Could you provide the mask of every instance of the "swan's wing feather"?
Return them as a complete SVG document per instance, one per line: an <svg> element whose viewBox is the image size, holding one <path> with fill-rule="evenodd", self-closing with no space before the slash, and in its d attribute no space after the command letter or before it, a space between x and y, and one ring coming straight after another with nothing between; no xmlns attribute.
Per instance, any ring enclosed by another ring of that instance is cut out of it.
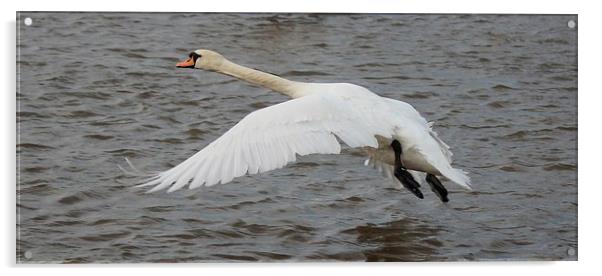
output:
<svg viewBox="0 0 602 276"><path fill-rule="evenodd" d="M334 93L315 94L295 99L252 112L219 138L185 161L171 169L160 173L150 182L138 186L154 186L149 192L167 189L171 192L189 185L190 189L202 186L210 186L220 183L224 184L239 176L264 172L282 167L296 160L296 155L320 154L339 154L341 149L338 138L351 147L377 147L376 135L391 137L394 126L370 113L368 108L354 106L353 101L349 101Z"/></svg>

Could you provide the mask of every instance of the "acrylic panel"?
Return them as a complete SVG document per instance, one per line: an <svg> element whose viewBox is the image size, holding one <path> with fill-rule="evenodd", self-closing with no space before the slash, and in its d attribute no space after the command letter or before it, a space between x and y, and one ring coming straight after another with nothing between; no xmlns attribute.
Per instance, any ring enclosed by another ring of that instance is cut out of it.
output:
<svg viewBox="0 0 602 276"><path fill-rule="evenodd" d="M17 14L17 263L280 262L387 261L577 260L577 15L416 14L354 14L21 12ZM195 154L189 163L180 164Z"/></svg>

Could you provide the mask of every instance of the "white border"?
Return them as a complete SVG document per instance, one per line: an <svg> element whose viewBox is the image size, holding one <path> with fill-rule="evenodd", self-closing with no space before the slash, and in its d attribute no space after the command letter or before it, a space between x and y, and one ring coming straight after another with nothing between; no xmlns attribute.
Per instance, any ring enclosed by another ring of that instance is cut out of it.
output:
<svg viewBox="0 0 602 276"><path fill-rule="evenodd" d="M592 173L600 170L600 139L596 130L600 127L600 68L600 23L601 11L594 5L595 1L530 1L521 0L483 1L454 0L437 2L421 0L397 1L374 0L364 1L283 1L266 0L234 1L223 0L215 1L146 1L126 2L122 0L82 1L30 1L3 1L1 10L4 42L1 46L5 62L0 75L5 88L2 92L2 135L1 152L3 163L0 167L0 175L5 176L4 187L6 197L2 205L5 209L2 231L3 247L0 251L4 272L18 275L49 274L72 275L118 273L125 270L140 272L146 276L166 274L166 269L174 269L180 273L229 274L246 275L250 274L273 275L285 273L295 275L343 273L347 275L422 275L434 273L441 275L504 275L513 274L578 275L589 270L599 271L597 264L600 246L599 229L600 222L599 204L602 184ZM15 56L15 11L178 11L283 12L356 12L403 13L546 13L579 14L577 26L579 31L579 218L579 262L559 262L429 263L373 264L343 263L329 264L222 264L150 265L15 265Z"/></svg>
<svg viewBox="0 0 602 276"><path fill-rule="evenodd" d="M199 11L208 12L336 12L369 13L500 13L566 13L577 14L580 8L576 3L581 1L544 1L540 2L520 0L488 1L468 0L440 1L414 0L397 1L379 0L362 1L356 0L337 0L333 1L317 0L295 1L263 0L246 1L238 0L203 1L199 0L172 1L162 3L158 1L153 2L147 1L128 1L111 0L86 2L71 0L61 0L57 1L25 1L16 5L18 10L25 11L136 11L182 12Z"/></svg>

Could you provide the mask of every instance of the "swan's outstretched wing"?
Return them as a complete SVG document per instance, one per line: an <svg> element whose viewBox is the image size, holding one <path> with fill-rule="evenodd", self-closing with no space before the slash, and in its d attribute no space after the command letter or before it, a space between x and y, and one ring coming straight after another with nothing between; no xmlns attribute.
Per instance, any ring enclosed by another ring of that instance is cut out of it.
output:
<svg viewBox="0 0 602 276"><path fill-rule="evenodd" d="M168 193L177 190L187 185L192 188L230 182L234 178L247 174L254 174L280 168L296 160L296 155L305 155L318 153L327 154L339 154L341 149L338 138L351 147L378 147L375 136L392 137L394 125L376 115L381 98L361 98L362 104L353 104L356 100L333 93L315 94L295 99L252 112L222 136L188 159L170 170L160 173L148 182L138 186L155 186L149 192L169 188ZM374 101L372 106L369 101Z"/></svg>

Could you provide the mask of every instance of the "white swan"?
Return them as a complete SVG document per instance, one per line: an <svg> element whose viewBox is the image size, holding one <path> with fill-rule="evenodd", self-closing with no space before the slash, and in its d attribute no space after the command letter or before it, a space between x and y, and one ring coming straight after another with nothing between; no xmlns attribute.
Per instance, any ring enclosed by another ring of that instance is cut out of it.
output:
<svg viewBox="0 0 602 276"><path fill-rule="evenodd" d="M235 64L214 51L200 49L191 53L186 61L178 63L176 67L200 69L219 72L290 96L291 100L252 112L219 138L194 155L172 169L160 173L138 187L154 186L149 192L167 189L170 193L188 185L190 189L230 182L233 178L249 174L254 174L280 168L296 160L296 155L321 154L340 154L341 147L337 138L352 148L362 148L369 158L365 163L375 165L391 178L398 180L418 197L423 197L414 178L430 184L431 188L443 201L447 201L447 192L435 176L442 176L470 191L470 180L466 173L450 166L452 154L448 147L431 128L430 124L409 104L388 98L380 97L363 87L347 83L307 83L291 81L277 76ZM396 156L401 155L401 159L396 161Z"/></svg>

